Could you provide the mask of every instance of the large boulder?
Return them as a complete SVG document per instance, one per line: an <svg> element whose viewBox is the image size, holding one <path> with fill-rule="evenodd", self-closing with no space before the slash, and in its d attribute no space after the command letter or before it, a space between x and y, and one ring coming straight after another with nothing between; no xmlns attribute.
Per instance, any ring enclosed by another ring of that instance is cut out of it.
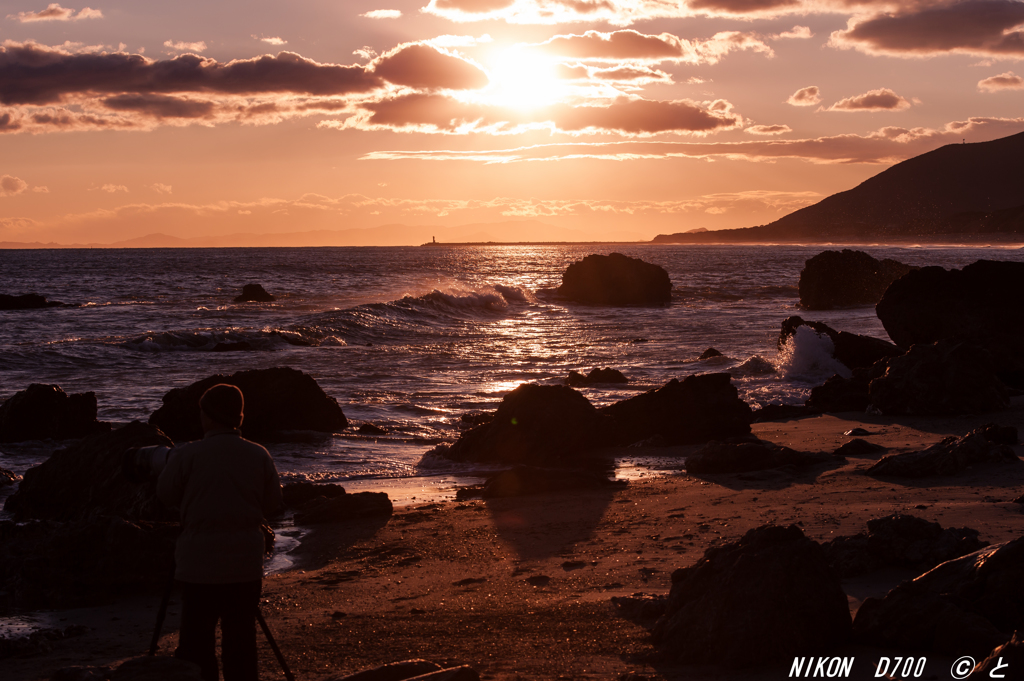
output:
<svg viewBox="0 0 1024 681"><path fill-rule="evenodd" d="M875 304L879 301L889 285L915 268L891 259L877 260L865 252L845 249L840 252L831 250L825 251L807 260L800 275L799 286L800 303L805 309L822 310L840 307Z"/></svg>
<svg viewBox="0 0 1024 681"><path fill-rule="evenodd" d="M245 402L245 415L241 430L243 436L251 440L264 441L289 438L289 431L311 431L331 433L346 429L348 422L336 399L325 394L313 377L287 366L238 372L230 376L214 375L183 388L172 389L163 398L163 405L150 416L148 421L176 441L198 440L203 436L200 418L199 399L208 388L220 383L235 385L242 391Z"/></svg>
<svg viewBox="0 0 1024 681"><path fill-rule="evenodd" d="M740 473L771 469L787 466L805 467L821 464L833 463L839 459L830 454L802 452L766 441L755 440L753 441L725 442L714 441L710 442L697 452L686 459L685 466L687 473L693 474Z"/></svg>
<svg viewBox="0 0 1024 681"><path fill-rule="evenodd" d="M234 299L234 303L249 302L273 302L276 298L266 291L261 284L247 284L243 286L242 293Z"/></svg>
<svg viewBox="0 0 1024 681"><path fill-rule="evenodd" d="M330 497L322 496L311 500L301 506L294 516L294 523L301 525L311 525L341 523L370 517L389 516L393 513L393 504L385 492L360 492L358 493L342 493Z"/></svg>
<svg viewBox="0 0 1024 681"><path fill-rule="evenodd" d="M156 428L136 421L114 431L90 436L66 448L55 451L45 462L26 471L17 491L6 500L4 508L18 519L30 518L63 521L81 520L112 515L134 520L173 520L176 516L162 506L156 498L154 483L138 484L129 481L122 472L123 455L129 448L154 445L174 446L172 442Z"/></svg>
<svg viewBox="0 0 1024 681"><path fill-rule="evenodd" d="M668 445L687 444L747 435L753 418L752 410L740 397L728 373L690 375L681 381L674 379L661 388L651 390L600 409L601 414L610 418L609 444L628 445L659 435Z"/></svg>
<svg viewBox="0 0 1024 681"><path fill-rule="evenodd" d="M599 431L600 419L597 411L583 395L568 386L524 384L505 395L491 421L463 433L453 445L442 453L445 457L459 461L518 464L550 465L580 462L590 451L603 444Z"/></svg>
<svg viewBox="0 0 1024 681"><path fill-rule="evenodd" d="M97 401L94 392L68 395L57 385L32 384L25 390L19 391L0 405L0 442L14 442L27 440L80 438L94 433L110 431L111 425L97 420Z"/></svg>
<svg viewBox="0 0 1024 681"><path fill-rule="evenodd" d="M748 667L792 660L795 655L822 654L848 637L851 623L847 600L838 580L830 570L821 546L806 537L796 525L787 527L763 526L749 531L737 542L709 549L696 565L675 571L665 614L657 623L653 631L655 643L670 656L684 662L725 664L736 667Z"/></svg>
<svg viewBox="0 0 1024 681"><path fill-rule="evenodd" d="M876 338L836 330L821 322L807 321L798 316L790 316L782 322L778 345L780 349L786 345L800 326L806 326L821 335L827 336L833 343L833 357L850 369L869 367L880 360L901 355L904 352L892 343Z"/></svg>
<svg viewBox="0 0 1024 681"><path fill-rule="evenodd" d="M64 304L56 301L49 301L43 296L36 294L27 294L15 296L4 294L0 294L0 310L16 310L35 309L64 306Z"/></svg>
<svg viewBox="0 0 1024 681"><path fill-rule="evenodd" d="M606 255L588 255L583 260L569 265L563 274L561 286L557 290L558 294L576 302L597 305L652 305L669 303L671 299L671 283L667 271L662 267L617 253Z"/></svg>
<svg viewBox="0 0 1024 681"><path fill-rule="evenodd" d="M892 284L876 306L876 312L891 339L901 348L909 348L913 345L931 343L968 332L979 337L1006 335L1013 337L1024 335L1024 296L1020 293L1024 278L1024 263L980 260L959 270L948 270L938 267L926 267L908 274Z"/></svg>
<svg viewBox="0 0 1024 681"><path fill-rule="evenodd" d="M628 383L628 378L619 371L612 368L593 368L586 376L574 370L570 372L567 378L567 385L574 387L585 385L598 384L623 384Z"/></svg>
<svg viewBox="0 0 1024 681"><path fill-rule="evenodd" d="M838 537L823 544L830 565L840 577L847 578L890 567L905 567L926 571L942 563L975 552L988 544L978 539L979 531L969 528L943 528L937 523L908 515L894 514L890 516L868 520L868 532L855 535Z"/></svg>
<svg viewBox="0 0 1024 681"><path fill-rule="evenodd" d="M994 648L1006 642L1014 630L1024 629L1024 537L1009 542L985 548L957 559L945 562L926 573L893 589L883 599L867 598L861 606L854 623L855 636L866 644L947 654L953 649L982 659Z"/></svg>
<svg viewBox="0 0 1024 681"><path fill-rule="evenodd" d="M870 475L875 476L912 478L946 476L956 475L971 467L978 465L1005 464L1020 464L1021 462L1010 446L990 439L989 431L985 426L970 432L963 436L950 436L924 450L916 452L908 452L884 457L865 472Z"/></svg>

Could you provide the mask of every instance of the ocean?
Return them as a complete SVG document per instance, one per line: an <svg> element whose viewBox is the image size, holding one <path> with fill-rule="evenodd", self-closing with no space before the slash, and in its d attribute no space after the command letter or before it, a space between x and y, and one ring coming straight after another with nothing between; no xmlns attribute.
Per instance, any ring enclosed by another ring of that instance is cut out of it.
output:
<svg viewBox="0 0 1024 681"><path fill-rule="evenodd" d="M217 373L287 365L312 375L340 404L354 426L319 443L269 445L285 481L337 482L351 491L386 491L397 505L452 497L457 485L477 482L490 471L479 466L441 462L423 455L439 443L456 439L462 414L495 408L503 396L522 382L561 383L570 371L608 366L621 370L630 383L581 389L598 407L694 373L728 372L750 406L803 403L811 388L843 368L830 358L828 341L810 334L780 351L776 345L782 320L794 313L850 332L888 338L870 306L820 312L800 310L797 285L804 262L827 246L484 245L374 248L59 250L0 251L0 293L37 293L74 307L0 312L0 400L34 383L59 384L67 393L93 391L97 395L100 419L120 424L149 418L167 391ZM672 304L664 307L589 307L560 301L553 293L566 266L588 254L615 251L664 266L673 282ZM856 247L878 258L893 258L910 264L960 267L979 259L1024 261L1022 248ZM0 444L0 466L20 473L47 458L57 442ZM679 470L679 462L638 451L617 461L617 476L627 478ZM232 303L245 283L260 283L278 299L273 303ZM246 341L252 351L211 352L216 343ZM364 421L388 430L387 436L362 436L354 431ZM697 358L708 347L716 347L724 356L702 361Z"/></svg>

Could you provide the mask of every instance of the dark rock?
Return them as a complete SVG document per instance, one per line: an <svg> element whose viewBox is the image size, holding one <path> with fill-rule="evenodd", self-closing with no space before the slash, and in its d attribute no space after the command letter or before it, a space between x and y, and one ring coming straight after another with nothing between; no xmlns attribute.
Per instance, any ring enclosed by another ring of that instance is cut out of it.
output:
<svg viewBox="0 0 1024 681"><path fill-rule="evenodd" d="M231 376L214 375L183 388L172 389L163 398L163 405L149 417L149 423L159 428L175 441L199 440L203 435L199 415L199 399L208 388L220 383L235 385L243 392L245 403L245 415L241 430L244 437L256 441L288 437L287 431L312 431L331 433L345 429L348 423L336 399L325 394L313 377L286 366L237 372Z"/></svg>
<svg viewBox="0 0 1024 681"><path fill-rule="evenodd" d="M811 651L819 653L845 641L850 632L850 618L847 599L837 579L828 567L824 552L817 543L805 537L799 527L763 526L749 531L737 542L709 549L696 565L674 571L666 613L653 629L654 641L666 654L683 662L725 664L735 667L748 667L790 660L795 656Z"/></svg>
<svg viewBox="0 0 1024 681"><path fill-rule="evenodd" d="M20 478L21 477L9 470L0 467L0 488L10 486L17 483Z"/></svg>
<svg viewBox="0 0 1024 681"><path fill-rule="evenodd" d="M831 250L825 251L807 260L800 275L799 286L800 302L803 307L814 310L822 310L845 306L868 305L877 303L891 283L916 268L890 259L878 260L864 252L845 249L840 252Z"/></svg>
<svg viewBox="0 0 1024 681"><path fill-rule="evenodd" d="M380 516L390 516L393 512L393 506L386 493L380 492L345 493L331 498L323 497L316 498L304 504L294 517L294 522L299 525L327 524Z"/></svg>
<svg viewBox="0 0 1024 681"><path fill-rule="evenodd" d="M253 349L252 345L246 341L241 341L237 342L219 342L212 348L211 352L225 352L248 351L252 351Z"/></svg>
<svg viewBox="0 0 1024 681"><path fill-rule="evenodd" d="M836 449L833 453L836 456L849 457L864 456L888 450L884 446L872 443L862 439L856 438L844 444Z"/></svg>
<svg viewBox="0 0 1024 681"><path fill-rule="evenodd" d="M4 508L18 519L30 518L65 521L88 519L109 514L135 520L171 520L177 517L155 498L155 481L141 485L130 482L123 474L122 463L124 453L130 448L160 444L172 447L172 442L156 428L136 421L109 433L96 434L55 452L43 463L26 471L17 491L6 500Z"/></svg>
<svg viewBox="0 0 1024 681"><path fill-rule="evenodd" d="M599 420L598 413L584 396L568 386L522 384L504 397L490 422L467 431L443 454L452 460L516 464L527 463L546 465L579 461L602 442L598 432Z"/></svg>
<svg viewBox="0 0 1024 681"><path fill-rule="evenodd" d="M363 435L386 435L388 431L373 424L369 423L362 423L356 432Z"/></svg>
<svg viewBox="0 0 1024 681"><path fill-rule="evenodd" d="M812 388L810 395L806 403L807 407L816 411L829 413L846 412L865 412L870 404L868 370L855 370L850 378L845 378L835 375L826 380L823 385Z"/></svg>
<svg viewBox="0 0 1024 681"><path fill-rule="evenodd" d="M699 356L698 360L705 360L710 358L723 356L723 354L714 347L709 347Z"/></svg>
<svg viewBox="0 0 1024 681"><path fill-rule="evenodd" d="M329 677L324 681L404 681L420 675L442 670L440 665L421 659L413 659L391 663L372 669L366 670L350 675Z"/></svg>
<svg viewBox="0 0 1024 681"><path fill-rule="evenodd" d="M37 656L51 653L55 643L64 640L87 633L88 628L83 625L71 625L63 628L52 628L36 629L25 635L4 636L0 637L0 659L22 656ZM82 673L73 678L70 672L62 676L69 681L81 680L88 681L93 680L102 681L106 677L94 676L88 676ZM50 679L57 677L56 672ZM70 668L64 671L71 672Z"/></svg>
<svg viewBox="0 0 1024 681"><path fill-rule="evenodd" d="M982 433L986 440L993 443L1011 446L1016 446L1019 442L1018 431L1016 427L1012 426L999 426L995 424L987 424L981 427Z"/></svg>
<svg viewBox="0 0 1024 681"><path fill-rule="evenodd" d="M172 657L162 656L148 656L127 660L115 669L110 675L110 681L202 681L200 667L194 663Z"/></svg>
<svg viewBox="0 0 1024 681"><path fill-rule="evenodd" d="M916 478L957 475L968 468L977 465L1000 464L1021 464L1020 460L1009 446L992 442L985 437L985 428L979 428L963 436L950 436L924 450L916 452L908 452L884 457L865 472L871 476Z"/></svg>
<svg viewBox="0 0 1024 681"><path fill-rule="evenodd" d="M1024 669L1024 631L1016 631L1010 641L994 649L985 659L978 663L974 671L976 678L1011 678L1006 675L1007 671Z"/></svg>
<svg viewBox="0 0 1024 681"><path fill-rule="evenodd" d="M647 622L658 619L664 615L668 601L667 596L636 593L630 596L614 597L610 600L621 615L630 621Z"/></svg>
<svg viewBox="0 0 1024 681"><path fill-rule="evenodd" d="M267 292L260 284L247 284L243 286L242 293L234 299L234 303L249 302L273 302L276 298Z"/></svg>
<svg viewBox="0 0 1024 681"><path fill-rule="evenodd" d="M286 507L293 508L299 507L315 499L324 498L332 498L346 494L344 487L336 484L322 484L306 482L283 484L282 491L283 500Z"/></svg>
<svg viewBox="0 0 1024 681"><path fill-rule="evenodd" d="M857 305L872 305L880 300L890 284L915 268L890 259L878 260L861 251L842 250L844 251L825 251L804 262L804 268L800 273L800 304L809 309L827 309Z"/></svg>
<svg viewBox="0 0 1024 681"><path fill-rule="evenodd" d="M901 355L904 352L892 343L876 338L836 330L821 322L807 321L798 316L790 316L782 322L778 345L780 349L786 344L800 326L806 326L820 335L827 336L833 343L833 357L850 369L867 368L880 360Z"/></svg>
<svg viewBox="0 0 1024 681"><path fill-rule="evenodd" d="M940 565L911 581L905 582L888 593L884 599L866 598L857 614L854 626L855 637L866 644L930 651L943 655L955 650L977 657L985 657L992 649L1005 643L1013 631L1024 627L1024 537L1009 542L986 548Z"/></svg>
<svg viewBox="0 0 1024 681"><path fill-rule="evenodd" d="M667 445L687 444L748 434L753 416L749 406L741 400L729 374L717 373L688 376L682 381L674 379L661 388L651 390L600 409L600 413L610 418L611 440L624 446L657 435L664 437Z"/></svg>
<svg viewBox="0 0 1024 681"><path fill-rule="evenodd" d="M648 305L665 304L671 302L671 282L665 268L617 253L606 255L588 255L583 260L569 265L563 274L561 286L557 290L559 295L579 303L599 305Z"/></svg>
<svg viewBox="0 0 1024 681"><path fill-rule="evenodd" d="M615 481L589 471L543 468L528 466L517 466L509 470L500 472L487 480L481 494L482 498L499 498L558 493L574 490L593 489L618 489L626 486L625 481Z"/></svg>
<svg viewBox="0 0 1024 681"><path fill-rule="evenodd" d="M788 405L768 404L753 412L753 422L758 422L788 420L796 419L820 414L821 412L811 407L798 405Z"/></svg>
<svg viewBox="0 0 1024 681"><path fill-rule="evenodd" d="M839 537L823 544L830 565L842 579L889 567L907 567L926 571L944 562L975 552L988 544L978 539L978 531L966 527L943 529L939 524L907 515L894 514L887 517L868 520L868 532L852 536Z"/></svg>
<svg viewBox="0 0 1024 681"><path fill-rule="evenodd" d="M94 433L110 431L110 424L97 421L97 402L94 392L68 395L57 385L31 384L27 389L18 392L0 405L0 442L14 442L27 440L80 438Z"/></svg>
<svg viewBox="0 0 1024 681"><path fill-rule="evenodd" d="M62 303L54 301L47 301L45 297L35 294L27 294L16 296L0 294L0 310L18 310L35 309L64 306Z"/></svg>
<svg viewBox="0 0 1024 681"><path fill-rule="evenodd" d="M765 441L723 442L711 441L697 452L686 459L685 468L688 474L740 473L771 469L789 465L802 467L835 462L836 458L829 454L801 452Z"/></svg>
<svg viewBox="0 0 1024 681"><path fill-rule="evenodd" d="M910 273L893 283L876 306L876 312L890 338L902 348L931 343L969 331L981 337L990 337L1004 334L1019 337L1024 335L1024 296L1020 295L1021 283L1024 279L1024 263L980 260L959 270L945 270L939 267L926 267Z"/></svg>
<svg viewBox="0 0 1024 681"><path fill-rule="evenodd" d="M857 437L864 436L868 436L874 434L863 428L857 427L843 433L843 434L847 436Z"/></svg>
<svg viewBox="0 0 1024 681"><path fill-rule="evenodd" d="M890 359L878 366L884 367L884 374L870 381L869 392L871 403L884 414L947 415L984 412L1000 410L1009 406L1008 391L993 370L991 356L986 349L976 344L952 339L945 339L933 344L916 344L903 356Z"/></svg>
<svg viewBox="0 0 1024 681"><path fill-rule="evenodd" d="M493 421L495 413L493 412L469 412L460 416L460 427L469 426L475 427L489 423Z"/></svg>
<svg viewBox="0 0 1024 681"><path fill-rule="evenodd" d="M0 603L5 607L32 609L77 607L99 603L114 597L164 586L172 569L174 545L179 529L176 523L130 522L114 515L70 522L38 521L26 523L0 521Z"/></svg>
<svg viewBox="0 0 1024 681"><path fill-rule="evenodd" d="M598 383L617 383L621 384L628 383L628 379L618 370L609 368L595 368L585 376L574 370L569 373L566 384L572 387L583 385L588 385Z"/></svg>

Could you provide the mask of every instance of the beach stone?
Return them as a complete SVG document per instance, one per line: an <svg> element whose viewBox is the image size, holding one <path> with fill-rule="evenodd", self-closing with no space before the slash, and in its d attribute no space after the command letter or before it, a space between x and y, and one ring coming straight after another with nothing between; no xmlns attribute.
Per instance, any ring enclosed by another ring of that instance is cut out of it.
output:
<svg viewBox="0 0 1024 681"><path fill-rule="evenodd" d="M109 676L110 681L202 681L201 671L199 666L191 662L168 656L147 656L127 660L116 668Z"/></svg>
<svg viewBox="0 0 1024 681"><path fill-rule="evenodd" d="M690 474L741 473L778 468L782 466L791 465L802 467L835 462L836 458L830 454L801 452L765 441L750 441L726 442L711 441L697 452L686 459L685 470Z"/></svg>
<svg viewBox="0 0 1024 681"><path fill-rule="evenodd" d="M853 456L864 456L881 452L888 449L881 445L875 444L859 438L855 438L837 448L833 453L836 456L848 457Z"/></svg>
<svg viewBox="0 0 1024 681"><path fill-rule="evenodd" d="M386 664L372 669L361 671L351 675L336 675L327 677L324 681L404 681L411 678L444 669L439 665L422 659L412 659Z"/></svg>
<svg viewBox="0 0 1024 681"><path fill-rule="evenodd" d="M291 508L299 507L315 499L326 498L332 498L346 494L346 490L341 485L333 484L304 482L289 483L282 486L282 495L285 506Z"/></svg>
<svg viewBox="0 0 1024 681"><path fill-rule="evenodd" d="M683 662L723 664L738 668L768 665L780 661L788 661L805 651L823 651L848 639L851 624L847 600L838 579L830 570L822 547L805 536L798 526L783 527L767 525L750 530L739 541L708 549L695 565L674 571L666 612L653 629L654 642L668 656Z"/></svg>
<svg viewBox="0 0 1024 681"><path fill-rule="evenodd" d="M234 299L234 303L249 302L273 302L276 298L266 291L261 284L247 284L243 286L242 293Z"/></svg>
<svg viewBox="0 0 1024 681"><path fill-rule="evenodd" d="M869 598L862 603L854 623L854 634L859 641L867 644L931 651L942 655L953 649L981 659L1007 641L1013 631L1024 628L1024 537L1008 542L988 547L962 557L945 562L913 580L902 583L881 599Z"/></svg>
<svg viewBox="0 0 1024 681"><path fill-rule="evenodd" d="M16 492L7 498L3 508L19 519L41 519L63 521L83 520L108 515L114 515L133 520L174 520L177 515L163 506L155 497L155 479L146 484L137 484L128 480L123 473L123 455L130 448L154 445L174 446L172 441L152 426L135 421L111 432L95 434L55 452L44 462L27 470Z"/></svg>
<svg viewBox="0 0 1024 681"><path fill-rule="evenodd" d="M664 616L668 601L667 596L647 594L641 592L628 596L612 597L611 602L623 617L632 621L645 622L655 621Z"/></svg>
<svg viewBox="0 0 1024 681"><path fill-rule="evenodd" d="M940 524L908 515L894 514L890 516L868 520L868 532L850 536L839 537L823 544L830 565L840 577L845 579L888 567L907 567L926 571L944 562L975 552L988 544L979 540L979 531L964 527L943 529Z"/></svg>
<svg viewBox="0 0 1024 681"><path fill-rule="evenodd" d="M487 480L481 491L481 498L499 498L558 493L575 490L598 489L617 489L626 487L626 481L615 481L596 473L574 469L554 469L520 465L509 470L500 472Z"/></svg>
<svg viewBox="0 0 1024 681"><path fill-rule="evenodd" d="M628 383L628 378L619 371L611 368L595 368L585 376L574 370L569 373L566 384L572 387L583 385L588 385L598 383L614 383L623 384Z"/></svg>
<svg viewBox="0 0 1024 681"><path fill-rule="evenodd" d="M821 310L860 305L871 305L877 303L891 283L917 268L891 259L878 260L863 251L845 249L841 251L827 250L807 260L800 274L799 285L800 305L807 309Z"/></svg>
<svg viewBox="0 0 1024 681"><path fill-rule="evenodd" d="M393 505L386 493L382 492L344 493L333 497L318 497L304 504L296 513L294 517L295 524L304 525L331 524L372 517L389 516L393 513Z"/></svg>
<svg viewBox="0 0 1024 681"><path fill-rule="evenodd" d="M949 436L924 450L916 452L908 452L884 457L865 472L870 476L915 478L952 476L960 473L973 466L982 465L1012 464L1019 465L1021 461L1009 446L993 442L986 437L987 430L983 427L974 430L963 436Z"/></svg>
<svg viewBox="0 0 1024 681"><path fill-rule="evenodd" d="M68 395L57 385L32 384L25 390L20 391L0 404L0 442L15 442L28 440L81 438L94 433L110 431L110 424L97 421L97 401L93 392Z"/></svg>
<svg viewBox="0 0 1024 681"><path fill-rule="evenodd" d="M714 373L688 376L681 381L674 379L661 388L657 388L602 408L598 413L609 418L609 444L616 443L625 446L660 434L668 445L688 444L749 434L753 415L749 406L740 398L729 374Z"/></svg>
<svg viewBox="0 0 1024 681"><path fill-rule="evenodd" d="M0 468L0 488L11 486L16 484L21 477L8 469Z"/></svg>
<svg viewBox="0 0 1024 681"><path fill-rule="evenodd" d="M36 294L27 294L15 296L4 294L0 294L0 310L4 311L9 310L22 310L64 306L64 304L56 301L49 301L43 296Z"/></svg>
<svg viewBox="0 0 1024 681"><path fill-rule="evenodd" d="M946 270L940 267L925 267L908 274L890 287L876 305L876 312L890 338L902 348L931 343L959 335L967 331L982 337L1001 335L1024 336L1024 297L1020 292L1024 274L1024 263L986 260L979 260L959 270Z"/></svg>
<svg viewBox="0 0 1024 681"><path fill-rule="evenodd" d="M561 286L557 290L558 294L575 302L597 305L649 305L666 304L671 301L671 282L666 269L616 252L609 255L588 255L582 260L569 265L563 274Z"/></svg>
<svg viewBox="0 0 1024 681"><path fill-rule="evenodd" d="M976 665L974 672L977 678L1009 678L1009 676L992 676L992 674L1005 674L1009 669L1018 670L1024 668L1024 632L1016 631L1010 641L996 648L983 660Z"/></svg>
<svg viewBox="0 0 1024 681"><path fill-rule="evenodd" d="M439 453L452 460L497 463L547 465L580 462L591 451L604 443L598 431L600 420L597 411L583 395L567 386L524 384L519 386L504 397L490 422L462 433L457 441L445 451Z"/></svg>
<svg viewBox="0 0 1024 681"><path fill-rule="evenodd" d="M1009 407L1009 395L1006 387L993 370L993 362L990 353L980 345L953 339L945 339L935 343L914 345L904 356L892 358L878 366L885 368L882 375L870 381L869 394L871 404L884 414L947 415L989 412Z"/></svg>
<svg viewBox="0 0 1024 681"><path fill-rule="evenodd" d="M723 356L723 354L714 347L708 347L698 358L698 360L706 360L711 358Z"/></svg>
<svg viewBox="0 0 1024 681"><path fill-rule="evenodd" d="M824 384L812 388L805 406L820 413L865 412L870 405L870 381L868 375L869 370L857 369L850 378L844 378L837 374L826 380Z"/></svg>
<svg viewBox="0 0 1024 681"><path fill-rule="evenodd" d="M833 357L850 369L870 367L880 360L901 355L903 351L894 344L881 339L836 330L821 322L805 321L799 316L790 316L782 322L778 344L780 349L786 345L800 326L806 326L821 335L827 336L833 343Z"/></svg>
<svg viewBox="0 0 1024 681"><path fill-rule="evenodd" d="M220 383L235 385L243 392L245 403L241 433L247 439L261 441L294 439L297 435L288 431L313 431L323 433L331 433L346 429L348 422L335 397L327 396L312 377L298 370L286 367L239 371L230 376L220 374L209 377L183 388L174 388L164 395L162 406L150 416L149 423L157 427L177 442L201 439L203 435L199 414L199 399L208 388Z"/></svg>
<svg viewBox="0 0 1024 681"><path fill-rule="evenodd" d="M362 423L357 430L357 434L368 435L384 435L388 434L388 431L380 427L370 423Z"/></svg>

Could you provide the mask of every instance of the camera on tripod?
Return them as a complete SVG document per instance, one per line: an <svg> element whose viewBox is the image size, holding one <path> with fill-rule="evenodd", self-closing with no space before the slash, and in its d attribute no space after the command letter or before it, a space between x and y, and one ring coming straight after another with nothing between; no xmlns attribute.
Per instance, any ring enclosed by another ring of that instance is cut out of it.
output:
<svg viewBox="0 0 1024 681"><path fill-rule="evenodd" d="M176 449L165 445L153 445L142 447L132 447L125 451L122 457L122 473L131 482L140 484L157 479Z"/></svg>

